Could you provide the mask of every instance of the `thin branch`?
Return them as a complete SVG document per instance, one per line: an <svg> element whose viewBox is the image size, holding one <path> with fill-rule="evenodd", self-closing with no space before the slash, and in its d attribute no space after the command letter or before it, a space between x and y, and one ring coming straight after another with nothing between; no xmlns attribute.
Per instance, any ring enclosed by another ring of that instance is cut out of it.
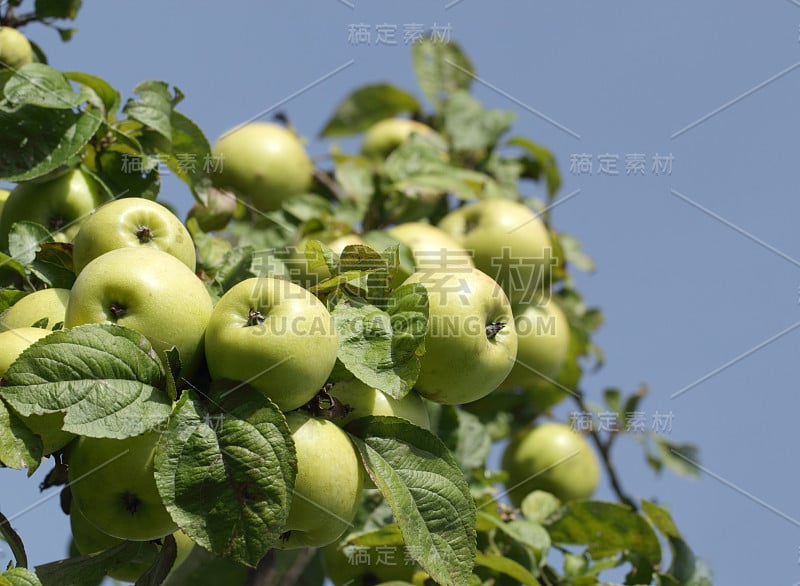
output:
<svg viewBox="0 0 800 586"><path fill-rule="evenodd" d="M621 502L629 506L634 510L638 510L638 506L634 500L622 489L618 474L614 465L611 460L610 453L614 435L610 435L607 441L604 442L597 430L593 426L589 433L599 453L604 466L607 472L612 489ZM577 390L572 396L582 412L588 412L590 411L585 401L583 391Z"/></svg>
<svg viewBox="0 0 800 586"><path fill-rule="evenodd" d="M338 182L336 182L330 174L324 170L319 168L315 168L313 174L315 179L327 189L331 192L335 199L341 202L347 198L347 196Z"/></svg>

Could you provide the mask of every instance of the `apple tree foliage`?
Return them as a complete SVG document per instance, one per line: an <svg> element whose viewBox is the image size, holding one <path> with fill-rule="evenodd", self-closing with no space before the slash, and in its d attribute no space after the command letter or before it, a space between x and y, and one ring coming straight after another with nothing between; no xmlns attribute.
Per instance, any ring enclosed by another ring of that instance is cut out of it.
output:
<svg viewBox="0 0 800 586"><path fill-rule="evenodd" d="M410 251L383 231L393 224L427 219L434 223L461 202L494 197L527 202L547 222L559 260L553 278L553 296L570 321L571 343L566 363L556 378L529 392L495 392L489 399L465 406L432 406L432 432L391 416L359 418L346 427L376 488L367 490L354 524L337 545L341 548L402 546L413 559L409 578L415 585L584 585L608 583L608 575L627 584L696 585L712 583L707 565L693 554L664 506L623 492L621 477L610 456L620 433L589 430L618 502L586 500L562 503L549 493L533 492L517 511L504 504L499 487L506 473L487 467L491 448L567 399L586 412L615 414L622 430L647 392L606 389L596 405L580 390L584 370L601 366L604 354L592 339L604 316L577 291L571 271L594 269L576 238L551 226L548 206L556 200L561 180L554 155L544 147L511 131L515 112L485 108L470 92L474 77L473 65L457 44L423 40L413 46L413 64L426 107L416 95L387 83L363 86L342 100L320 134L324 139L356 135L382 119L404 114L435 128L441 143L413 136L380 162L332 148L328 165L316 169L313 189L264 214L241 214L222 231L204 232L196 218L186 222L198 250L198 273L215 299L243 279L267 274L294 278L293 263L323 278L310 287L334 315L341 344L331 382L355 378L398 399L410 391L418 375L428 317L424 288L392 286L414 271ZM61 413L64 431L95 438L127 438L155 429L161 433L156 455L156 484L171 517L200 547L164 582L175 557L174 539L161 544L126 542L105 552L29 567L22 538L5 516L0 516L0 530L16 558L0 576L0 585L96 584L110 569L135 559L152 565L136 584L323 584L324 570L317 550L279 550L297 470L295 450L285 417L270 400L246 387L212 382L202 373L188 380L179 378L180 358L175 350L160 358L142 334L116 325L89 325L58 331L32 346L11 366L0 384L0 463L31 474L44 464L54 465L41 490L59 489L66 481L64 452L42 460L42 440L26 427L20 415ZM182 91L162 81L143 81L126 100L109 82L86 72L55 70L34 45L36 61L17 70L0 69L0 181L11 183L36 180L78 166L97 180L109 197L159 197L162 163L181 179L200 206L209 203L211 146L199 126L179 111ZM38 288L71 286L74 279L70 245L55 241L44 226L22 221L11 229L8 250L0 251L0 312ZM645 446L647 463L659 472L664 466L682 475L695 475L696 449L647 431L631 435ZM36 20L50 24L67 41L73 32L58 23L75 18L81 1L36 0L32 14L19 13L20 0L2 6L3 24L17 26ZM357 227L368 245L350 245L337 255L322 243ZM541 196L522 198L523 181L535 182ZM299 259L293 246L306 239ZM198 163L190 167L180 163L188 157Z"/></svg>

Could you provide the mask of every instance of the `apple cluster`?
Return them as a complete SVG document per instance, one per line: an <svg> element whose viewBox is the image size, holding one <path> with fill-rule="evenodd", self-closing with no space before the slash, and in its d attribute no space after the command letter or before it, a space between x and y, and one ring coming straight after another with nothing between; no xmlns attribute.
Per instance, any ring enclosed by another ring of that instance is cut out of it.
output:
<svg viewBox="0 0 800 586"><path fill-rule="evenodd" d="M343 427L365 415L400 417L429 431L431 427L426 401L456 406L483 400L491 393L531 388L555 376L567 358L571 329L562 309L549 297L554 254L547 226L527 205L507 199L485 199L453 209L436 226L415 221L396 223L385 230L384 238L412 254L413 270L394 286L419 284L427 294L428 324L415 387L400 400L351 376L331 382L341 343L334 318L312 284L331 277L325 266L306 267L315 279L291 281L271 274L241 279L219 295L203 280L192 234L170 209L154 201L136 197L109 200L96 181L79 167L45 181L22 183L4 197L0 225L0 248L9 251L21 222L43 225L54 241L69 243L75 280L71 289L45 288L27 294L0 316L0 377L25 349L57 329L70 329L86 324L111 323L137 331L148 339L166 370L176 366L168 356L177 349L180 381L228 381L269 398L286 416L299 463L292 502L280 547L325 546L343 535L354 518L369 473ZM68 465L71 496L71 524L77 549L84 554L107 549L124 540L150 541L174 534L181 558L192 546L163 505L154 479L154 456L159 437L155 431L124 439L77 437L62 430L63 414L19 416L43 440L43 456L62 450ZM206 232L224 230L231 220L271 213L311 188L314 168L301 142L287 129L271 123L252 123L232 129L218 140L213 151L224 163L206 205L195 205L188 217ZM506 451L511 499L517 505L530 490L545 489L564 499L589 496L597 485L597 466L590 449L578 435L553 425L527 430ZM440 145L442 139L431 128L414 120L392 119L377 123L367 132L361 152L365 158L381 160L413 135ZM352 225L346 233L305 233L296 248L305 262L304 247L317 240L334 254L376 244ZM134 579L145 569L134 564L117 572L120 579ZM530 480L535 475L578 450L573 462ZM7 52L5 34L0 28L0 47ZM309 408L324 402L328 409Z"/></svg>

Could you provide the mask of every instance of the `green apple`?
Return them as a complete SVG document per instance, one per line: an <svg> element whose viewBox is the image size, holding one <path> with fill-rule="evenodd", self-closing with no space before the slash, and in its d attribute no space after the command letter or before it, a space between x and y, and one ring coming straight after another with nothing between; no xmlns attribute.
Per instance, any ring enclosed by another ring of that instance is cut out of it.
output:
<svg viewBox="0 0 800 586"><path fill-rule="evenodd" d="M365 134L361 149L361 153L365 156L373 158L384 158L409 138L413 134L425 136L435 135L434 131L428 126L420 122L408 119L398 118L391 118L379 121L370 127Z"/></svg>
<svg viewBox="0 0 800 586"><path fill-rule="evenodd" d="M424 397L442 404L462 404L478 400L496 389L512 369L517 352L517 337L510 303L499 285L485 274L475 268L465 268L452 272L431 271L414 273L403 284L418 283L426 288L429 304L429 320L425 340L425 353L421 360L421 369L415 388Z"/></svg>
<svg viewBox="0 0 800 586"><path fill-rule="evenodd" d="M506 380L502 383L501 388L523 388L528 390L539 381L549 381L558 374L567 356L570 342L570 325L563 312L554 301L548 300L541 303L535 303L514 307L514 320L518 338L518 351L515 365Z"/></svg>
<svg viewBox="0 0 800 586"><path fill-rule="evenodd" d="M42 439L42 455L46 456L66 446L75 436L71 433L61 430L64 418L64 413L52 413L26 416L16 413L19 418L30 430ZM0 379L4 376L10 366L29 346L50 334L49 330L30 327L21 327L0 332Z"/></svg>
<svg viewBox="0 0 800 586"><path fill-rule="evenodd" d="M10 190L4 189L0 189L0 215L2 214L2 210L6 201L11 193Z"/></svg>
<svg viewBox="0 0 800 586"><path fill-rule="evenodd" d="M361 459L347 434L331 421L313 418L299 412L291 412L286 417L296 449L298 470L285 530L277 546L284 549L292 549L302 547L321 547L338 539L352 524L360 502L363 484L363 477Z"/></svg>
<svg viewBox="0 0 800 586"><path fill-rule="evenodd" d="M144 541L160 538L174 532L177 528L163 504L157 489L154 474L154 454L160 435L153 431L138 436L120 439L80 437L72 448L69 459L68 476L74 505L82 511L89 523L102 532L121 539Z"/></svg>
<svg viewBox="0 0 800 586"><path fill-rule="evenodd" d="M335 364L338 348L338 339L333 320L325 306L310 292L288 281L264 277L244 280L227 291L215 306L208 325L205 338L205 352L211 378L246 382L274 401L282 411L290 411L303 405L316 395L327 379Z"/></svg>
<svg viewBox="0 0 800 586"><path fill-rule="evenodd" d="M219 171L212 175L212 181L217 187L230 189L250 202L257 210L266 211L278 209L284 201L294 196L307 192L312 184L313 165L302 143L293 132L277 124L261 122L254 122L233 128L221 136L213 147L213 155L218 162Z"/></svg>
<svg viewBox="0 0 800 586"><path fill-rule="evenodd" d="M76 279L72 289L65 317L65 328L91 323L113 323L136 330L149 340L160 357L174 346L179 350L182 365L181 376L190 376L202 360L204 333L213 309L212 301L204 284L186 265L170 254L150 247L120 248L103 254L89 263Z"/></svg>
<svg viewBox="0 0 800 586"><path fill-rule="evenodd" d="M326 576L336 586L367 586L395 581L411 583L418 566L409 556L405 546L397 545L359 546L347 545L340 549L338 543L333 543L321 549L323 562Z"/></svg>
<svg viewBox="0 0 800 586"><path fill-rule="evenodd" d="M417 269L423 271L433 268L442 271L452 269L457 270L464 267L474 267L470 253L444 231L432 225L418 222L409 222L392 227L386 232L392 237L409 247L412 251Z"/></svg>
<svg viewBox="0 0 800 586"><path fill-rule="evenodd" d="M503 288L512 302L531 302L535 297L536 292L549 286L552 267L554 263L551 240L546 226L532 210L523 204L505 199L491 199L472 203L451 212L440 221L439 227L450 235L466 249L472 252L475 266L497 281Z"/></svg>
<svg viewBox="0 0 800 586"><path fill-rule="evenodd" d="M101 206L86 219L74 239L73 260L75 273L79 274L88 263L105 253L116 249L128 247L147 247L163 251L174 256L194 272L196 267L196 254L194 244L188 231L177 217L168 209L158 203L142 198L125 198L112 201Z"/></svg>
<svg viewBox="0 0 800 586"><path fill-rule="evenodd" d="M49 230L56 241L70 241L77 233L80 225L92 210L101 204L106 199L102 190L94 180L78 168L52 179L41 182L32 181L19 184L11 193L5 203L0 220L0 248L8 251L8 235L14 223L21 221L32 221L43 225Z"/></svg>
<svg viewBox="0 0 800 586"><path fill-rule="evenodd" d="M89 522L79 508L73 505L70 511L70 524L73 541L80 555L87 555L103 551L114 547L124 542L124 540L109 535L101 531ZM135 582L149 568L150 564L143 562L131 561L130 563L119 566L110 571L108 575L115 580L126 582ZM194 546L194 542L182 531L178 530L173 533L177 548L176 558L171 569L176 569L186 558Z"/></svg>
<svg viewBox="0 0 800 586"><path fill-rule="evenodd" d="M599 465L593 450L582 436L574 431L567 425L555 422L547 422L532 428L528 428L516 434L505 450L502 459L503 469L508 472L508 479L506 483L509 499L518 508L524 497L534 490L543 490L551 493L564 502L572 500L589 498L596 490L599 480Z"/></svg>
<svg viewBox="0 0 800 586"><path fill-rule="evenodd" d="M15 28L3 26L0 29L0 68L17 69L25 65L33 62L33 50L31 45L27 38Z"/></svg>
<svg viewBox="0 0 800 586"><path fill-rule="evenodd" d="M400 400L395 399L388 395L355 379L336 383L328 393L334 402L333 411L342 416L332 419L337 425L344 426L351 421L358 418L368 416L392 416L405 419L414 424L430 431L431 425L427 410L420 395L413 390Z"/></svg>
<svg viewBox="0 0 800 586"><path fill-rule="evenodd" d="M197 220L200 228L205 232L223 230L235 216L240 205L234 194L230 192L218 189L210 186L207 191L207 205L203 205L198 202L190 209L187 220L193 218Z"/></svg>
<svg viewBox="0 0 800 586"><path fill-rule="evenodd" d="M22 298L0 315L0 332L22 327L30 326L45 318L49 321L45 329L50 330L56 325L64 322L66 308L69 298L69 289L49 288L33 292Z"/></svg>

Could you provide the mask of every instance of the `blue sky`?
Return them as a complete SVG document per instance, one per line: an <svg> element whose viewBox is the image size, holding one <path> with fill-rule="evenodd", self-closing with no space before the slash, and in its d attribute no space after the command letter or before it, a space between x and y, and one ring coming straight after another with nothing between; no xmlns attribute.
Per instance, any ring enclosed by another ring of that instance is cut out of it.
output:
<svg viewBox="0 0 800 586"><path fill-rule="evenodd" d="M800 584L800 509L796 488L796 421L800 408L797 380L797 350L800 332L800 245L797 234L800 74L800 1L643 3L630 0L541 2L413 0L401 3L334 0L278 3L140 1L136 3L86 1L76 25L80 30L71 43L62 44L54 32L37 25L26 30L61 70L82 70L107 79L127 96L139 80L160 78L176 85L187 95L181 109L201 126L211 140L230 127L279 105L322 161L329 145L313 139L340 99L358 85L385 80L417 92L404 32L436 26L462 44L477 69L476 95L491 107L516 110L515 133L530 136L555 151L564 180L554 226L578 237L597 262L597 273L578 277L587 301L604 309L607 321L597 338L607 354L607 367L584 380L585 391L598 401L603 388L614 385L630 391L647 382L651 393L642 407L648 414L671 413L671 438L699 443L705 472L698 482L651 473L637 444L623 438L615 453L627 492L667 504L690 544L713 565L717 584ZM31 509L13 521L27 542L32 563L51 561L66 553L66 517L57 515L57 497L35 507L37 481L0 470L4 513ZM184 212L192 204L187 190L171 177L162 196ZM370 42L352 43L349 26L364 25L371 33ZM651 164L654 156L671 157L672 170L656 173ZM396 45L377 43L378 26L395 31ZM569 163L592 158L591 174ZM644 156L644 172L625 172ZM605 484L597 496L612 497ZM604 172L616 161L617 175Z"/></svg>

